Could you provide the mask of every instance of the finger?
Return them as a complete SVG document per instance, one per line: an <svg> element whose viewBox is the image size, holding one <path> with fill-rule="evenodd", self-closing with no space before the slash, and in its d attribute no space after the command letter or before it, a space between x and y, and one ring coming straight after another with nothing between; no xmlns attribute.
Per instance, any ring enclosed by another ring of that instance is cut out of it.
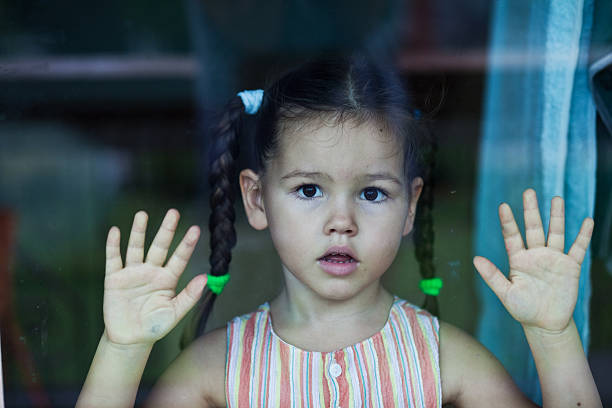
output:
<svg viewBox="0 0 612 408"><path fill-rule="evenodd" d="M129 239L126 257L126 266L128 266L142 263L144 256L144 250L145 236L148 218L147 212L139 211L134 217L132 228Z"/></svg>
<svg viewBox="0 0 612 408"><path fill-rule="evenodd" d="M473 264L485 282L503 303L506 296L505 294L512 284L497 267L490 261L486 258L479 256L475 256L473 259Z"/></svg>
<svg viewBox="0 0 612 408"><path fill-rule="evenodd" d="M582 264L589 244L591 239L594 226L594 222L592 218L586 218L583 222L578 235L576 239L570 249L568 255L574 259L578 264Z"/></svg>
<svg viewBox="0 0 612 408"><path fill-rule="evenodd" d="M562 252L564 251L564 238L565 228L564 205L564 200L560 197L553 197L551 202L550 219L547 241L547 246L552 249Z"/></svg>
<svg viewBox="0 0 612 408"><path fill-rule="evenodd" d="M106 274L110 274L120 270L123 266L120 251L120 231L118 227L113 226L109 231L107 238L106 247Z"/></svg>
<svg viewBox="0 0 612 408"><path fill-rule="evenodd" d="M167 256L168 250L174 236L179 217L178 211L174 209L170 209L166 214L147 254L146 263L157 266L162 266Z"/></svg>
<svg viewBox="0 0 612 408"><path fill-rule="evenodd" d="M524 245L521 234L510 207L508 204L504 203L499 206L499 214L502 231L507 252L509 257L518 252L524 249Z"/></svg>
<svg viewBox="0 0 612 408"><path fill-rule="evenodd" d="M206 275L198 275L192 279L184 289L172 300L174 304L175 313L177 317L177 321L183 318L188 311L195 305L200 298L207 281Z"/></svg>
<svg viewBox="0 0 612 408"><path fill-rule="evenodd" d="M182 274L193 252L200 235L200 229L196 226L192 226L187 232L179 245L171 257L166 266L177 278Z"/></svg>
<svg viewBox="0 0 612 408"><path fill-rule="evenodd" d="M532 189L527 189L523 194L523 205L524 209L525 231L527 248L545 247L545 237L537 201L536 192Z"/></svg>

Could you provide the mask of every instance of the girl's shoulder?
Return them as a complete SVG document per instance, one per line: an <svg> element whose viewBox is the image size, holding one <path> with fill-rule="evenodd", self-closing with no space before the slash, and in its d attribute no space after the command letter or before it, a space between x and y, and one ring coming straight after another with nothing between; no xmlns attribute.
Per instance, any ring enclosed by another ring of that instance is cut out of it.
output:
<svg viewBox="0 0 612 408"><path fill-rule="evenodd" d="M413 304L406 300L395 296L394 303L391 311L392 315L394 310L398 311L398 310L410 320L422 325L425 324L430 327L437 337L440 327L440 323L437 317L425 309Z"/></svg>
<svg viewBox="0 0 612 408"><path fill-rule="evenodd" d="M244 340L244 336L251 337L255 335L255 333L263 334L266 330L271 330L270 304L265 302L252 311L248 313L236 316L227 323L226 334L226 344L228 340L231 343L226 347L231 348L236 341L242 342Z"/></svg>
<svg viewBox="0 0 612 408"><path fill-rule="evenodd" d="M436 317L425 309L414 304L405 299L401 298L397 296L394 296L394 306L399 307L405 310L413 312L423 316L426 316L435 318Z"/></svg>
<svg viewBox="0 0 612 408"><path fill-rule="evenodd" d="M225 406L225 363L227 343L226 335L227 327L220 327L200 337L183 350L164 373L155 386L149 397L148 406L171 406L176 407L187 406Z"/></svg>
<svg viewBox="0 0 612 408"><path fill-rule="evenodd" d="M490 406L499 403L504 406L532 406L518 389L508 373L496 357L477 340L465 331L449 323L440 321L440 368L442 380L444 403L452 403L462 406L478 405L485 401L484 406ZM493 383L496 387L489 387Z"/></svg>

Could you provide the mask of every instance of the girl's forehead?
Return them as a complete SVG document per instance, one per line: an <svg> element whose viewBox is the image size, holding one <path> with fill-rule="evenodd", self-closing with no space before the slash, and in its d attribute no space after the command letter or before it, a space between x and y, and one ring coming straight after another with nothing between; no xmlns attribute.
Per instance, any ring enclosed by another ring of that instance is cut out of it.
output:
<svg viewBox="0 0 612 408"><path fill-rule="evenodd" d="M285 126L279 137L279 150L274 162L279 171L297 167L309 167L337 169L343 169L347 172L369 169L392 171L398 176L402 174L403 156L403 150L397 137L390 132L388 128L373 121L366 121L361 123L349 120L338 123L331 121L319 120Z"/></svg>

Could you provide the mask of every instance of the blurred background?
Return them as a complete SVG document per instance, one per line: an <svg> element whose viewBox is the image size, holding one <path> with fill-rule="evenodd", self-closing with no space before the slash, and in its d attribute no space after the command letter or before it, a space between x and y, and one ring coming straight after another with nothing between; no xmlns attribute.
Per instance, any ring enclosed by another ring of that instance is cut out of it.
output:
<svg viewBox="0 0 612 408"><path fill-rule="evenodd" d="M177 208L182 214L178 235L194 224L207 227L208 208L206 163L207 129L215 113L237 91L262 87L274 74L322 51L343 53L363 47L395 60L405 78L413 85L418 104L427 107L446 94L434 126L439 145L435 176L435 265L445 285L440 297L440 317L475 335L482 306L477 293L477 274L473 268L475 207L488 67L487 55L494 14L491 1L478 0L455 2L416 0L309 2L301 0L149 2L138 0L110 0L102 3L0 0L0 287L0 305L4 398L7 406L74 406L103 329L102 310L105 237L112 224L122 228L125 246L133 214L142 209L150 213L149 242L168 208ZM592 245L589 358L604 402L612 405L612 306L611 179L612 136L599 115L596 124L597 165L594 214L596 229ZM208 328L221 327L229 318L252 310L277 292L281 284L278 259L266 232L251 230L238 204L238 243L232 260L232 280L217 301ZM407 238L384 282L391 291L419 305L424 300L418 288L419 277L411 240ZM140 403L161 373L180 351L179 342L187 318L153 349L137 398ZM178 290L193 276L208 270L208 234L203 235ZM595 2L595 9L610 10L609 1ZM610 14L594 12L593 32L597 32L598 16ZM492 233L499 234L497 220L492 220ZM552 198L539 196L541 205Z"/></svg>

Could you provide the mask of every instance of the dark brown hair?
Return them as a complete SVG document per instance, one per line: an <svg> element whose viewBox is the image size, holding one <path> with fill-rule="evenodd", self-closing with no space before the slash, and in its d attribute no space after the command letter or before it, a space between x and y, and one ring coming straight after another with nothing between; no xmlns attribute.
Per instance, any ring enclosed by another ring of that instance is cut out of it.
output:
<svg viewBox="0 0 612 408"><path fill-rule="evenodd" d="M277 153L279 138L286 126L316 119L324 115L339 123L348 120L360 122L374 121L385 126L397 137L404 151L405 174L409 185L415 177L423 177L425 184L417 210L415 232L416 254L423 278L434 277L433 256L433 232L431 212L433 201L431 175L435 146L430 130L431 114L424 114L419 111L406 90L406 86L394 70L362 54L348 56L324 57L308 62L289 72L265 89L262 104L256 115L247 117L242 100L237 96L229 101L212 131L209 180L211 188L210 199L211 213L209 221L211 254L210 259L210 275L223 275L228 272L231 259L231 251L236 242L234 205L237 175L237 160L242 132L256 133L243 140L254 140L255 171L265 173L267 161ZM206 290L195 318L197 324L196 335L202 334L216 295ZM433 313L437 313L436 297L426 296L425 307Z"/></svg>

